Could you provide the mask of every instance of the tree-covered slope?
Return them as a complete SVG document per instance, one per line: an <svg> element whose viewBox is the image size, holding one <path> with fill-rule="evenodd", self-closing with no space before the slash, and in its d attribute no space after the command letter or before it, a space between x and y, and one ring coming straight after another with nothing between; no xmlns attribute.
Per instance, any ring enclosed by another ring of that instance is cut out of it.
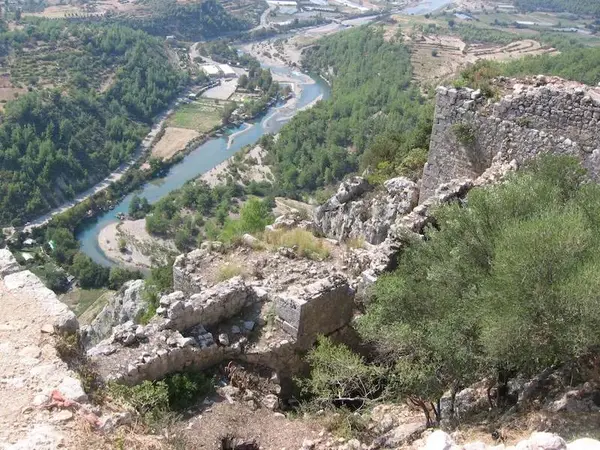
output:
<svg viewBox="0 0 600 450"><path fill-rule="evenodd" d="M409 51L402 43L384 40L383 31L375 27L363 27L324 38L306 53L303 64L308 70L320 73L332 82L332 97L297 115L282 129L278 140L268 146L277 186L286 194L293 195L303 190L309 191L330 183L359 168L362 162L363 167L379 168L391 176L398 173L413 174L421 169L431 127L432 110L416 86L411 83L412 73Z"/></svg>
<svg viewBox="0 0 600 450"><path fill-rule="evenodd" d="M158 1L152 2L148 5L151 10L151 15L139 17L124 17L119 19L125 24L132 27L141 29L152 35L161 36L173 35L179 38L189 40L200 40L217 37L224 34L243 31L251 29L251 23L240 19L232 15L216 0L206 0L201 2L180 4L173 0L168 1Z"/></svg>
<svg viewBox="0 0 600 450"><path fill-rule="evenodd" d="M516 0L514 5L524 10L536 10L560 12L567 12L577 14L588 14L596 16L600 16L600 3L596 0Z"/></svg>
<svg viewBox="0 0 600 450"><path fill-rule="evenodd" d="M94 73L85 66L65 65L61 73L48 78L56 88L45 88L39 85L30 86L30 92L6 104L0 128L0 224L19 224L56 206L97 182L132 156L145 131L140 122L148 123L155 114L164 108L186 82L186 75L168 61L163 43L141 31L114 25L77 25L64 22L37 21L26 25L25 32L6 32L1 35L9 54L17 53L25 46L60 45L65 38L82 51L98 73L107 69L113 73L112 84L102 91L93 83Z"/></svg>

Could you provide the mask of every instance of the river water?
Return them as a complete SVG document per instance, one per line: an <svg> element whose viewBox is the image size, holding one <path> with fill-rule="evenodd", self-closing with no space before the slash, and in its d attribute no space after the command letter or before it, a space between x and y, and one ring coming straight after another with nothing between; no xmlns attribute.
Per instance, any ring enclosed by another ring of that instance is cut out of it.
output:
<svg viewBox="0 0 600 450"><path fill-rule="evenodd" d="M431 13L438 9L450 4L454 0L424 0L415 5L401 10L401 14L414 15L422 15Z"/></svg>
<svg viewBox="0 0 600 450"><path fill-rule="evenodd" d="M148 183L134 193L128 195L113 209L97 217L97 220L89 224L80 231L77 236L82 250L95 261L106 266L111 266L116 264L106 257L98 245L98 236L101 230L109 224L117 221L116 214L121 213L127 214L131 200L135 194L145 197L152 204L172 191L181 187L189 180L194 179L213 168L230 157L244 146L256 143L265 133L276 133L292 117L293 113L309 104L318 98L328 98L331 90L325 81L317 77L312 77L314 83L303 83L301 92L293 110L276 106L268 110L264 116L249 127L242 125L238 128L230 129L224 137L211 139L199 146L184 157L182 161L172 166L165 177ZM273 73L301 80L307 77L288 68L277 67L269 67ZM228 136L243 130L240 134L236 136L232 144L228 147Z"/></svg>

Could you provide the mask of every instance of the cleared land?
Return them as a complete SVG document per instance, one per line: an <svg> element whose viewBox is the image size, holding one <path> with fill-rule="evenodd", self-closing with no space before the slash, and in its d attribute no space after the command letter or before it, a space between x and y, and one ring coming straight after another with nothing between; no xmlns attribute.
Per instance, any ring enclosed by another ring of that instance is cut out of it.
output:
<svg viewBox="0 0 600 450"><path fill-rule="evenodd" d="M228 100L235 92L237 88L238 80L236 79L229 80L223 80L220 85L214 87L204 92L202 96L204 98L211 99L224 100Z"/></svg>
<svg viewBox="0 0 600 450"><path fill-rule="evenodd" d="M28 44L21 50L12 54L4 59L3 66L7 66L10 73L10 80L0 81L2 85L9 83L12 88L26 90L25 86L34 86L48 88L58 87L72 84L78 73L86 75L91 82L93 87L100 90L114 75L115 67L108 67L86 50L81 48L82 43L76 40L70 41L66 40L61 42L45 42L39 41L35 46ZM80 63L85 60L85 64Z"/></svg>
<svg viewBox="0 0 600 450"><path fill-rule="evenodd" d="M89 316L85 313L95 305L97 305L95 309L101 309L108 300L113 294L113 292L106 289L89 289L91 290L75 288L61 296L60 300L72 309L80 319L84 315Z"/></svg>
<svg viewBox="0 0 600 450"><path fill-rule="evenodd" d="M228 102L218 101L211 99L202 98L195 101L180 106L171 116L167 121L167 126L197 131L199 133L206 133L211 131L222 124L222 110Z"/></svg>
<svg viewBox="0 0 600 450"><path fill-rule="evenodd" d="M411 49L411 60L414 70L415 77L417 81L434 83L442 81L453 76L468 64L484 59L493 60L509 60L516 59L526 56L558 52L554 49L542 46L539 42L529 39L514 42L508 45L480 44L469 45L456 36L421 35L406 39Z"/></svg>
<svg viewBox="0 0 600 450"><path fill-rule="evenodd" d="M180 151L184 150L187 144L192 140L200 135L197 131L185 128L167 127L163 135L156 145L152 148L152 156L166 160L172 157Z"/></svg>
<svg viewBox="0 0 600 450"><path fill-rule="evenodd" d="M27 89L23 88L15 87L12 83L8 74L0 75L0 109L2 109L2 104L15 99L19 94L27 92Z"/></svg>

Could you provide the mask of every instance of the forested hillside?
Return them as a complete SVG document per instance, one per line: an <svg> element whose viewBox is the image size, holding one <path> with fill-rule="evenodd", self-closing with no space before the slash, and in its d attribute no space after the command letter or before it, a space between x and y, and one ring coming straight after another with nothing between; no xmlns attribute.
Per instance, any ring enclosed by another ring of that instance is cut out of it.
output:
<svg viewBox="0 0 600 450"><path fill-rule="evenodd" d="M152 12L151 16L122 18L123 23L134 28L139 28L150 34L163 37L169 35L174 35L181 39L192 40L198 40L215 37L226 33L243 31L251 28L251 24L230 14L215 0L208 0L197 3L179 4L173 0L168 1L157 1L152 3Z"/></svg>
<svg viewBox="0 0 600 450"><path fill-rule="evenodd" d="M516 0L515 5L521 9L526 10L538 10L560 12L568 12L576 14L590 14L596 16L600 16L600 3L596 0Z"/></svg>
<svg viewBox="0 0 600 450"><path fill-rule="evenodd" d="M379 170L388 176L395 174L415 175L420 171L425 160L431 126L432 108L415 85L411 84L412 72L408 50L402 43L384 40L382 30L374 27L362 27L354 30L325 38L307 52L303 65L309 70L322 74L332 82L332 98L298 115L282 129L278 140L269 146L270 156L273 165L277 188L287 195L297 195L299 191L310 191L339 179L362 166Z"/></svg>
<svg viewBox="0 0 600 450"><path fill-rule="evenodd" d="M46 49L45 54L31 57L35 67L37 61L44 68L44 63L53 68L52 59L61 53L65 41L69 42L69 48L77 52L69 60L74 64L66 64L54 73L44 69L40 75L45 79L30 87L30 92L6 104L0 134L0 224L18 224L57 205L98 181L132 156L146 128L138 122L149 122L156 113L164 108L186 82L186 75L169 63L162 43L144 32L113 25L77 25L59 21L36 21L26 25L25 31L5 32L0 36L7 54L20 53L22 48ZM97 86L103 73L111 83L100 92ZM81 56L82 64L76 63ZM56 87L45 88L49 84Z"/></svg>

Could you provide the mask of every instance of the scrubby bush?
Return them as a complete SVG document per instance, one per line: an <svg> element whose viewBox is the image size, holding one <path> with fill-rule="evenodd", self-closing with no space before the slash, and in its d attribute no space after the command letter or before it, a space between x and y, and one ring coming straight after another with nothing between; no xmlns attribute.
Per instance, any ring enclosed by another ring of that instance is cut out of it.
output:
<svg viewBox="0 0 600 450"><path fill-rule="evenodd" d="M551 158L535 165L528 171L516 176L508 183L470 192L467 209L457 205L444 206L436 212L437 228L427 230L427 240L414 245L403 254L397 271L382 278L375 286L372 300L360 324L362 333L378 345L380 353L394 362L395 381L390 386L400 393L435 399L446 389L457 389L499 369L514 370L530 375L548 366L581 355L600 342L593 330L600 326L600 315L597 311L595 291L600 279L596 274L599 263L600 186L585 183L579 164L568 158Z"/></svg>
<svg viewBox="0 0 600 450"><path fill-rule="evenodd" d="M138 385L128 386L113 383L109 385L109 392L115 397L134 408L148 426L156 427L173 412L178 412L195 405L199 399L212 393L214 389L214 378L203 373L190 371L170 375L159 381L144 381Z"/></svg>
<svg viewBox="0 0 600 450"><path fill-rule="evenodd" d="M503 184L470 191L466 202L439 207L434 213L436 224L426 230L426 240L417 240L402 252L397 270L380 278L374 286L364 314L358 322L359 331L376 349L368 365L339 348L326 346L311 354L313 391L330 397L336 392L346 395L344 388L354 375L361 380L372 365L383 371L386 393L407 399L424 410L430 423L440 419L436 403L445 391L453 393L482 378L499 379L498 393L508 380L506 375L519 373L531 376L552 365L569 362L600 347L600 311L597 306L597 294L600 284L600 186L587 181L578 161L567 157L541 158ZM336 367L341 362L351 369Z"/></svg>
<svg viewBox="0 0 600 450"><path fill-rule="evenodd" d="M219 236L220 240L224 242L232 242L238 239L244 234L258 232L264 230L265 226L272 222L273 218L266 203L261 200L256 198L251 198L240 208L240 217L236 220L227 220Z"/></svg>

